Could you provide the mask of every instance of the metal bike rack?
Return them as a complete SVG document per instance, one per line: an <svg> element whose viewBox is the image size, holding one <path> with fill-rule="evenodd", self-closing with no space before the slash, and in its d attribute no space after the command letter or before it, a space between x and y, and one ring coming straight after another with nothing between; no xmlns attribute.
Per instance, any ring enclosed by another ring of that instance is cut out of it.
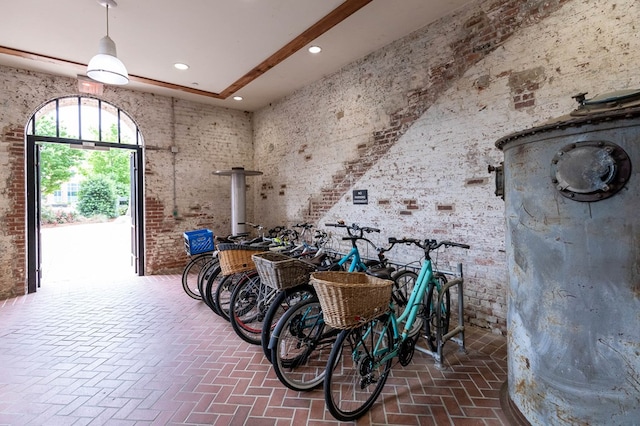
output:
<svg viewBox="0 0 640 426"><path fill-rule="evenodd" d="M456 342L459 346L459 352L466 353L464 333L464 312L463 289L463 276L462 263L457 263L457 273L454 274L457 278L446 283L441 289L436 310L436 324L440 324L441 316L440 308L445 292L454 286L458 286L458 325L446 334L442 335L442 331L439 327L436 334L436 343L437 351L434 352L419 346L415 347L419 351L433 356L436 362L435 366L439 369L446 369L443 363L444 359L443 352L443 348L445 343L450 340Z"/></svg>
<svg viewBox="0 0 640 426"><path fill-rule="evenodd" d="M458 325L446 334L442 336L442 330L438 329L436 336L436 343L437 351L432 351L426 348L416 345L415 349L419 351L432 356L436 361L435 365L437 369L443 370L447 368L444 365L443 347L447 341L451 340L458 344L459 348L459 352L467 354L464 333L465 329L464 322L464 309L463 270L462 263L457 263L457 271L444 271L440 270L434 271L447 275L457 277L446 283L442 288L440 292L437 306L436 317L437 324L440 324L442 314L440 308L445 292L454 286L458 286ZM413 265L396 263L388 260L388 264L397 267L397 271L404 269L412 270L418 274L421 266L420 262ZM337 251L332 250L330 251L341 256L346 255Z"/></svg>

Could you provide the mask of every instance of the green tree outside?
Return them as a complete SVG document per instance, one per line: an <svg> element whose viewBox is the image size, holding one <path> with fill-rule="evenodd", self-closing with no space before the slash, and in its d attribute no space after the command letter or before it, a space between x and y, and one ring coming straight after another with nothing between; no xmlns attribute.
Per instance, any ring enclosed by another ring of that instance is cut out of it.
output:
<svg viewBox="0 0 640 426"><path fill-rule="evenodd" d="M40 189L43 196L51 195L76 174L76 170L85 178L80 185L80 189L78 193L78 212L87 217L102 215L112 218L118 215L117 202L119 198L129 199L130 185L130 169L129 160L130 154L128 150L114 149L107 151L86 151L70 148L67 144L51 143L45 143L40 145ZM36 135L67 138L69 135L64 126L60 126L60 134L56 136L56 123L52 116L42 116L36 122ZM114 122L103 135L102 141L118 141L118 128ZM94 139L98 140L98 129L91 129ZM127 143L126 137L120 142Z"/></svg>
<svg viewBox="0 0 640 426"><path fill-rule="evenodd" d="M117 198L113 182L107 177L103 175L96 175L89 177L83 181L78 193L78 203L77 207L80 214L86 217L91 217L99 215L103 215L109 218L114 218L118 216L116 204Z"/></svg>
<svg viewBox="0 0 640 426"><path fill-rule="evenodd" d="M40 145L40 188L43 195L50 195L61 188L62 183L69 181L75 175L75 171L85 159L85 152L70 148L67 144L48 143ZM56 136L56 124L52 117L48 116L43 116L36 121L36 134L40 136ZM61 126L60 131L60 137L67 137L67 132L65 128Z"/></svg>
<svg viewBox="0 0 640 426"><path fill-rule="evenodd" d="M84 166L81 171L82 175L86 177L98 175L104 176L113 182L117 196L129 198L130 186L130 171L129 160L130 154L128 150L114 149L107 151L94 151L90 153ZM103 136L103 140L117 141L117 125L112 124L107 133ZM98 134L97 130L92 129L95 138L97 139ZM122 140L122 143L128 143L128 140Z"/></svg>

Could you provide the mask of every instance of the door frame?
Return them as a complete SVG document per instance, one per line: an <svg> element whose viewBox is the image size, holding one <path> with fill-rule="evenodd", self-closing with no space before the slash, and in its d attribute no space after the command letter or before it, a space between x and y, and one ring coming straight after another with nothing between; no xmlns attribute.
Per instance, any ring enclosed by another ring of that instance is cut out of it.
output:
<svg viewBox="0 0 640 426"><path fill-rule="evenodd" d="M35 293L39 287L42 274L41 265L40 211L41 207L40 186L39 178L40 174L39 153L38 143L42 142L95 147L107 147L111 149L122 149L133 151L134 163L131 169L132 192L130 196L130 203L132 211L132 266L136 274L140 276L144 275L144 190L144 175L143 152L142 147L138 145L127 145L112 143L30 135L26 136L26 181L27 215L27 293Z"/></svg>

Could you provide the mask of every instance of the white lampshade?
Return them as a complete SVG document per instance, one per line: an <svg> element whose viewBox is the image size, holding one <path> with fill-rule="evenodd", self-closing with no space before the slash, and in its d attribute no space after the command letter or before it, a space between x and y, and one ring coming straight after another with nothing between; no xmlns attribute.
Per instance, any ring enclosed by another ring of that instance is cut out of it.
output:
<svg viewBox="0 0 640 426"><path fill-rule="evenodd" d="M127 84L129 80L128 73L125 66L117 57L115 44L111 38L107 35L100 40L98 50L98 54L93 57L90 61L87 68L87 76L94 80L107 84L120 85Z"/></svg>

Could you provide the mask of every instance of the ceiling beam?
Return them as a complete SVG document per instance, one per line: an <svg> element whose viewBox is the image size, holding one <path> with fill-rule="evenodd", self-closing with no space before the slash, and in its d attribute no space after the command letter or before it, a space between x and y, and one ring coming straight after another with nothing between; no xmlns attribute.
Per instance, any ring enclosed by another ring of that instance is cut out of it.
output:
<svg viewBox="0 0 640 426"><path fill-rule="evenodd" d="M373 0L346 0L339 6L259 64L220 93L211 92L134 75L129 75L130 80L140 83L217 99L225 99L233 94L274 67L341 22L371 2ZM10 55L16 57L58 65L67 66L71 65L77 67L77 74L84 74L86 70L86 64L76 62L25 51L2 46L0 46L0 54Z"/></svg>
<svg viewBox="0 0 640 426"><path fill-rule="evenodd" d="M347 0L320 20L306 30L239 79L221 92L221 95L225 98L236 92L289 57L326 32L371 2L373 0Z"/></svg>

